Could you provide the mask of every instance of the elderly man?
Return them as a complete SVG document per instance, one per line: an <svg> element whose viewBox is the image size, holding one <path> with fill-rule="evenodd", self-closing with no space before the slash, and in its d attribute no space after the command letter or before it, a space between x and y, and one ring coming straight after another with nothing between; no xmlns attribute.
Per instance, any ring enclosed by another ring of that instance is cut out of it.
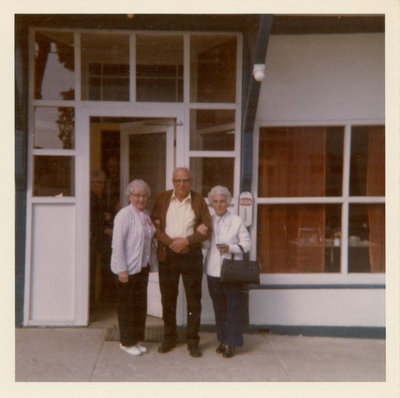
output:
<svg viewBox="0 0 400 398"><path fill-rule="evenodd" d="M164 339L158 351L165 354L174 348L177 342L176 321L176 310L179 280L181 274L185 290L187 303L187 319L186 340L191 357L201 357L202 353L199 347L199 338L203 265L201 246L202 241L209 238L211 234L211 219L207 204L201 195L191 190L192 178L188 168L177 168L173 174L172 181L174 189L163 192L157 197L151 216L156 226L156 236L158 240L159 278L163 310L164 330ZM208 228L207 236L195 231L200 224L204 224Z"/></svg>

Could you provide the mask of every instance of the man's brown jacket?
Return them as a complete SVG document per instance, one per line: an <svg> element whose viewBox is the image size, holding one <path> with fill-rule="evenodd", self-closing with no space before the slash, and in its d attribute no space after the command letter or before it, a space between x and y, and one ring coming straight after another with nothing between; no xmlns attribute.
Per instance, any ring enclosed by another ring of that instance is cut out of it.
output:
<svg viewBox="0 0 400 398"><path fill-rule="evenodd" d="M194 233L191 235L186 237L190 243L190 250L201 247L202 240L210 239L212 227L210 213L207 205L203 197L199 194L191 190L191 204L195 217ZM158 240L158 258L159 262L164 262L166 258L166 249L172 242L174 240L165 233L166 221L166 216L173 192L173 189L160 193L157 198L151 214L151 218L155 224L156 230L155 236ZM202 224L206 225L208 228L208 232L206 236L196 231L197 227Z"/></svg>

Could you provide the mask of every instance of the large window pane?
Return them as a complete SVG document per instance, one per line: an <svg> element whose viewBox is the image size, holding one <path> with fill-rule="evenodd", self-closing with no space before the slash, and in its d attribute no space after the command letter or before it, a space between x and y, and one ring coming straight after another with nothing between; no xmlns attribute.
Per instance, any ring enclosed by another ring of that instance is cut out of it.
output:
<svg viewBox="0 0 400 398"><path fill-rule="evenodd" d="M136 42L136 81L137 101L172 102L183 102L183 37L179 35L170 36L162 35L137 35Z"/></svg>
<svg viewBox="0 0 400 398"><path fill-rule="evenodd" d="M235 102L236 98L236 55L237 41L236 36L226 35L191 35L190 63L190 78L191 82L190 87L190 100L193 102Z"/></svg>
<svg viewBox="0 0 400 398"><path fill-rule="evenodd" d="M82 83L81 89L83 100L124 101L129 101L129 36L121 34L85 33L81 35L81 61Z"/></svg>
<svg viewBox="0 0 400 398"><path fill-rule="evenodd" d="M290 127L288 128L262 128L260 132L259 167L259 197L296 197L319 196L340 196L342 191L343 149L343 127Z"/></svg>
<svg viewBox="0 0 400 398"><path fill-rule="evenodd" d="M217 185L222 185L227 187L233 195L234 165L234 158L190 158L190 168L193 179L193 189L206 197L213 186Z"/></svg>
<svg viewBox="0 0 400 398"><path fill-rule="evenodd" d="M74 99L74 45L73 34L69 32L53 31L37 31L35 34L35 64L34 95L35 99L59 100L61 99L70 100Z"/></svg>
<svg viewBox="0 0 400 398"><path fill-rule="evenodd" d="M382 204L351 204L349 211L349 237L348 260L348 266L349 272L385 272L385 206Z"/></svg>
<svg viewBox="0 0 400 398"><path fill-rule="evenodd" d="M74 157L66 156L34 156L34 173L33 196L75 196L74 185Z"/></svg>
<svg viewBox="0 0 400 398"><path fill-rule="evenodd" d="M351 151L350 195L354 196L385 196L385 131L383 126L358 126L352 128Z"/></svg>
<svg viewBox="0 0 400 398"><path fill-rule="evenodd" d="M75 122L74 117L74 108L70 107L36 107L34 115L34 148L55 149L74 149L74 126Z"/></svg>
<svg viewBox="0 0 400 398"><path fill-rule="evenodd" d="M340 272L340 249L341 243L337 233L340 229L341 221L341 205L311 205L258 205L258 236L257 241L258 255L264 273L295 273L326 272Z"/></svg>
<svg viewBox="0 0 400 398"><path fill-rule="evenodd" d="M192 109L190 112L190 150L234 150L235 132L235 110L198 110Z"/></svg>

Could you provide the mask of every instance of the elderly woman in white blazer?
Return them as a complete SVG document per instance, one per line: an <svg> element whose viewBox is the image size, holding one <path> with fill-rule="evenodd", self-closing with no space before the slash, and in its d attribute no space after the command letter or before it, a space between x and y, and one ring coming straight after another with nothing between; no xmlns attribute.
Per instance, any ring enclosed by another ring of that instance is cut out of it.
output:
<svg viewBox="0 0 400 398"><path fill-rule="evenodd" d="M243 334L242 329L243 317L241 309L242 301L242 290L243 286L223 283L220 281L221 271L221 266L224 258L230 258L233 254L236 259L242 259L242 252L238 244L242 246L244 252L249 252L251 245L250 236L240 217L229 212L228 208L231 201L231 194L227 188L222 186L216 186L211 189L208 195L209 202L216 213L212 215L212 238L209 244L206 260L206 269L209 292L212 300L215 313L217 337L219 342L216 352L222 354L224 358L230 358L234 356L235 352L235 348L243 345Z"/></svg>
<svg viewBox="0 0 400 398"><path fill-rule="evenodd" d="M117 309L120 334L120 349L132 355L140 355L147 352L146 348L138 342L144 340L146 314L147 310L147 288L150 266L154 261L156 254L152 247L152 242L155 229L145 209L150 193L148 185L142 180L133 180L128 186L126 191L130 204L119 211L114 220L112 244L111 267L112 272L118 276L117 289Z"/></svg>

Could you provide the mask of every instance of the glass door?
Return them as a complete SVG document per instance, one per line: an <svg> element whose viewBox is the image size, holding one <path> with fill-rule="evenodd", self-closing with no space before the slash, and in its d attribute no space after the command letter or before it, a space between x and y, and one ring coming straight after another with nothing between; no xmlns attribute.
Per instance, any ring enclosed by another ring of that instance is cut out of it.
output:
<svg viewBox="0 0 400 398"><path fill-rule="evenodd" d="M151 118L143 121L125 123L121 124L120 136L120 141L121 195L121 202L123 206L128 204L128 199L125 193L126 187L131 180L138 179L142 179L150 186L151 192L147 208L150 213L156 197L161 192L172 187L171 178L175 162L174 146L175 124L175 119L170 119ZM148 289L148 315L162 317L162 311L158 277L158 273L150 273Z"/></svg>

